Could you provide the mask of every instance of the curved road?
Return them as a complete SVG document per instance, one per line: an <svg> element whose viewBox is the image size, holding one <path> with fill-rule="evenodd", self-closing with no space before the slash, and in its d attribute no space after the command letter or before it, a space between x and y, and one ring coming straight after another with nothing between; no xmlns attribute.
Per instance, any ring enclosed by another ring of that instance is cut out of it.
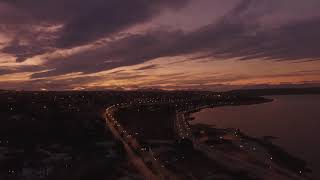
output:
<svg viewBox="0 0 320 180"><path fill-rule="evenodd" d="M253 179L275 179L279 180L296 179L303 179L303 178L279 167L275 167L275 171L270 171L270 170L247 162L241 159L217 150L213 151L209 146L199 141L193 136L191 128L185 117L186 112L184 111L180 112L176 111L176 118L174 124L175 135L180 139L188 139L192 142L195 149L204 153L207 157L221 165L231 172L237 173L242 172L247 172L249 177ZM179 179L176 175L164 167L153 155L153 153L148 151L140 145L138 141L122 127L120 123L114 118L113 114L117 109L130 106L131 104L121 103L123 104L112 105L106 109L105 118L106 122L114 137L122 142L130 160L140 173L144 175L146 179L158 179L171 180ZM165 104L162 102L152 102L148 101L148 103L138 103L138 105L152 105ZM196 107L199 109L206 108L207 106Z"/></svg>
<svg viewBox="0 0 320 180"><path fill-rule="evenodd" d="M168 170L154 157L152 153L143 148L136 139L125 130L118 121L114 119L113 114L118 108L122 108L128 106L127 104L120 104L111 106L106 109L105 118L106 122L114 137L122 142L130 160L140 173L144 175L146 179L151 180L155 179L156 180L174 180L178 179L175 174L172 173Z"/></svg>

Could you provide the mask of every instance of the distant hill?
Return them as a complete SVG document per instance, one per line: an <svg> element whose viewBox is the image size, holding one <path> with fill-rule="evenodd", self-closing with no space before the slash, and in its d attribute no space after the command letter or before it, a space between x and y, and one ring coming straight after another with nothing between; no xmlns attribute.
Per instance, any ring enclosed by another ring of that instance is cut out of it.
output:
<svg viewBox="0 0 320 180"><path fill-rule="evenodd" d="M290 95L309 94L320 94L320 87L312 87L308 88L281 88L263 89L249 89L233 90L228 92L231 93L247 95L255 95L259 96L274 95Z"/></svg>

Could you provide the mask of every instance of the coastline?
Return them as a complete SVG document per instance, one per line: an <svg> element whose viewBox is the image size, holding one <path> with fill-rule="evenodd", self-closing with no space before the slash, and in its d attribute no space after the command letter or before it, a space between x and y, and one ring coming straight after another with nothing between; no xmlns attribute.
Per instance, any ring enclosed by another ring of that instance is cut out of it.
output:
<svg viewBox="0 0 320 180"><path fill-rule="evenodd" d="M195 113L200 112L203 110L207 109L211 109L220 107L231 106L240 106L251 105L255 105L269 103L275 101L275 99L272 99L263 97L259 97L259 98L263 98L263 101L262 99L254 101L243 102L228 104L220 104L208 105L200 107L199 107L192 109L186 111L185 114L189 116L189 120L190 118L190 116Z"/></svg>
<svg viewBox="0 0 320 180"><path fill-rule="evenodd" d="M294 174L298 176L302 176L307 179L311 179L312 171L308 166L307 162L304 160L294 156L277 145L273 144L272 140L277 138L272 136L265 136L261 138L252 137L244 133L239 129L229 128L215 128L208 125L203 124L191 125L191 127L197 132L204 132L208 133L206 138L210 140L210 134L218 134L222 132L223 135L235 135L243 141L249 144L255 144L261 147L269 154L272 161L279 167L279 171L283 170L289 174L293 173ZM200 107L186 111L184 114L186 121L190 122L195 120L195 118L191 116L195 113L200 112L206 109L210 109L227 106L231 106L254 105L267 103L272 102L275 100L270 98L260 97L264 99L263 100L238 103L228 104L213 105ZM231 139L229 139L225 142L230 143L238 144ZM214 144L221 140L222 140L221 135L218 140L213 143ZM202 139L201 134L198 138ZM240 145L240 148L243 148L243 145ZM234 151L233 149L229 151Z"/></svg>

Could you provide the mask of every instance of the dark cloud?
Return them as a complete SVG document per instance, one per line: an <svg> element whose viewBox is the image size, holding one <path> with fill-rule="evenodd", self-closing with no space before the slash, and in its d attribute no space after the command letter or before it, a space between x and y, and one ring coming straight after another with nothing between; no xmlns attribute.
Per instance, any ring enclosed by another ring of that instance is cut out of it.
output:
<svg viewBox="0 0 320 180"><path fill-rule="evenodd" d="M320 29L320 18L315 17L298 21L290 21L290 23L268 28L258 19L273 11L276 5L289 4L284 0L280 1L268 0L254 1L256 0L243 0L232 10L222 18L219 22L209 25L187 34L183 34L177 37L175 42L172 47L165 47L168 51L162 55L166 56L169 55L179 55L189 53L194 53L201 52L205 54L199 57L235 58L247 59L262 58L277 60L300 60L304 59L315 60L319 59L320 55L318 48L320 45L320 35L317 33ZM303 4L310 4L310 1Z"/></svg>
<svg viewBox="0 0 320 180"><path fill-rule="evenodd" d="M13 41L1 50L4 53L11 54L15 56L17 62L22 62L31 57L49 52L52 48L51 48L47 46L42 46L40 42L40 44L34 44L22 45L17 41Z"/></svg>
<svg viewBox="0 0 320 180"><path fill-rule="evenodd" d="M124 0L109 0L109 2L101 1L95 6L83 14L78 15L77 18L72 19L70 22L66 23L65 28L63 28L62 35L58 40L58 47L71 47L75 45L84 44L91 41L96 40L102 37L110 34L124 29L134 24L144 22L151 19L155 15L159 14L161 9L167 7L171 7L175 8L179 7L185 3L185 0L157 0L153 1L143 0L132 1Z"/></svg>
<svg viewBox="0 0 320 180"><path fill-rule="evenodd" d="M43 68L48 69L53 69L52 71L41 73L36 73L31 77L35 78L53 76L76 72L89 73L100 72L98 71L108 70L119 67L139 64L151 59L165 55L168 49L164 48L165 47L171 48L172 47L171 43L174 43L175 38L179 35L180 37L180 32L164 32L154 31L149 33L140 35L131 35L125 38L118 40L112 42L105 45L93 48L71 56L64 57L60 57L52 59L45 64Z"/></svg>
<svg viewBox="0 0 320 180"><path fill-rule="evenodd" d="M137 0L133 1L129 0L67 0L35 0L31 1L21 0L2 0L0 3L0 13L1 29L5 28L12 33L19 39L23 38L29 41L28 46L35 46L36 48L17 45L14 42L10 44L2 51L16 56L18 61L22 61L29 57L43 53L56 48L70 48L87 44L115 33L123 30L133 25L145 22L157 15L164 9L176 9L181 7L187 3L187 0L155 0L151 1L145 0ZM44 34L45 28L49 28L55 25L63 26L55 32L49 31ZM38 42L41 37L46 37L45 41ZM24 31L28 31L31 35L24 35ZM35 29L40 27L44 30ZM20 55L22 53L25 55Z"/></svg>
<svg viewBox="0 0 320 180"><path fill-rule="evenodd" d="M202 57L227 58L239 58L243 60L254 59L266 59L286 61L293 60L316 60L320 59L320 35L316 32L320 32L320 18L307 21L299 22L273 29L251 33L247 33L254 30L255 27L250 27L240 24L213 24L193 32L187 34L179 31L171 32L158 31L140 35L134 35L112 43L113 44L93 51L91 56L86 52L83 56L79 55L72 58L74 63L78 64L81 72L90 72L122 66L138 64L155 58L196 53L202 53L206 55ZM104 64L100 62L106 57L112 59L120 59L121 62L109 64ZM82 63L86 63L85 70L80 67ZM90 63L83 59L91 59ZM61 67L56 67L58 72Z"/></svg>
<svg viewBox="0 0 320 180"><path fill-rule="evenodd" d="M292 0L243 0L233 9L219 20L192 31L186 32L179 30L153 29L147 32L135 34L129 32L121 37L112 38L115 34L141 23L147 22L167 9L177 9L183 7L188 0L102 0L35 0L31 1L23 0L0 0L0 30L13 36L13 40L4 47L0 52L14 55L19 62L31 57L60 49L66 49L83 45L92 45L92 48L70 55L51 58L43 65L38 67L24 67L13 69L0 69L0 74L46 70L50 71L34 73L30 82L40 87L43 81L36 79L79 72L83 74L89 74L125 66L140 64L156 58L184 55L195 55L186 61L208 58L237 58L241 60L259 59L264 60L290 61L294 60L305 61L314 61L320 59L320 17L316 16L300 18L267 26L264 22L265 18L281 12L285 14L289 13L281 7L292 4L292 8L303 5L302 1ZM65 87L72 88L79 84L99 79L95 77L86 79L82 78L52 83L51 80L44 84L48 87ZM208 88L221 85L206 84L207 81L222 83L226 81L245 79L250 77L240 75L231 77L219 78L210 78L199 81L199 87ZM144 76L136 75L116 76L125 79L143 78ZM138 71L156 68L156 64L134 69ZM195 82L191 80L181 81L191 87ZM93 43L98 40L110 37L110 41L104 41L100 43ZM163 82L170 82L170 77L163 77ZM309 4L313 1L317 6L320 2L308 0ZM308 72L300 72L301 77Z"/></svg>
<svg viewBox="0 0 320 180"><path fill-rule="evenodd" d="M38 66L32 65L28 65L24 66L21 66L12 68L12 67L1 66L0 69L0 75L3 75L7 74L23 72L28 72L33 73L31 72L39 71L43 70L43 68Z"/></svg>
<svg viewBox="0 0 320 180"><path fill-rule="evenodd" d="M151 64L153 65L150 65L144 66L133 70L140 71L153 69L156 69L157 65Z"/></svg>
<svg viewBox="0 0 320 180"><path fill-rule="evenodd" d="M124 20L129 15L135 12L142 11L147 12L146 15L152 15L160 10L164 8L180 8L186 4L188 0L155 0L151 1L147 0L136 0L132 1L128 0L70 0L67 1L63 0L31 0L33 1L25 0L0 0L0 7L3 13L0 13L6 17L1 17L2 22L10 24L16 23L14 24L47 23L54 23L79 21L83 18L91 19L93 24L96 24L95 18L101 18L101 22L109 22L106 20L122 19L119 17L115 17L116 15L123 16ZM139 21L139 13L136 16L131 18ZM85 24L87 19L82 19ZM15 14L11 14L11 12L15 12ZM117 23L122 24L122 21Z"/></svg>
<svg viewBox="0 0 320 180"><path fill-rule="evenodd" d="M55 69L49 72L36 74L32 77L42 77L59 75L74 72L92 73L112 69L118 67L139 64L156 58L182 55L196 53L203 53L206 58L210 57L217 58L238 58L242 60L257 59L265 59L285 61L298 60L315 60L320 59L320 35L316 32L320 32L320 18L307 21L299 22L277 28L254 32L253 34L247 33L255 30L256 26L248 26L241 24L236 24L222 23L210 25L190 33L185 33L181 31L153 31L145 34L133 35L87 51L82 52L72 56L50 60L46 65L48 69Z"/></svg>
<svg viewBox="0 0 320 180"><path fill-rule="evenodd" d="M0 68L0 75L2 75L9 74L15 72L13 70L6 68Z"/></svg>
<svg viewBox="0 0 320 180"><path fill-rule="evenodd" d="M93 57L86 55L82 58L78 55L79 59L89 59L96 58L103 61L104 58L120 58L125 61L125 56L133 55L131 62L143 62L151 58L198 52L204 53L209 57L240 57L244 59L263 58L287 60L292 59L317 59L319 55L317 51L319 40L317 33L319 29L319 19L297 22L278 28L263 30L256 20L269 13L278 6L286 2L286 0L277 1L273 0L243 0L217 23L211 24L190 33L176 32L154 32L143 35L135 35L114 43L119 50L106 50L110 53L100 53L101 49L93 50L98 54ZM122 0L95 0L91 1L75 0L66 1L62 0L39 0L31 1L17 0L13 1L3 0L0 6L4 10L0 15L6 18L0 18L3 24L16 24L12 28L5 26L17 34L17 38L0 51L16 56L17 61L21 62L30 57L60 48L68 48L80 45L86 44L127 28L138 23L146 22L166 8L181 8L188 0L157 0L153 1L141 0L134 1ZM35 30L34 24L40 25L44 28L58 24L62 24L61 28L53 32L44 32L40 30ZM27 39L28 43L23 45L19 44L20 39ZM116 67L125 63L117 64L106 67ZM99 70L106 66L99 63ZM125 53L116 57L117 52ZM94 71L89 67L87 72ZM138 52L132 54L131 49ZM153 44L147 48L146 44Z"/></svg>

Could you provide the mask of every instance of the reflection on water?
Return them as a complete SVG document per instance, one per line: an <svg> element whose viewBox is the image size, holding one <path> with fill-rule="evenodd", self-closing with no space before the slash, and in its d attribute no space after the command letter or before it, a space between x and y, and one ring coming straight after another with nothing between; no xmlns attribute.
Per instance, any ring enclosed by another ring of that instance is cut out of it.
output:
<svg viewBox="0 0 320 180"><path fill-rule="evenodd" d="M238 128L242 131L251 136L259 137L268 135L278 137L274 142L293 154L309 162L310 165L314 172L314 175L320 178L320 126L320 95L305 95L295 96L292 95L288 96L277 96L267 97L275 100L270 103L245 106L222 107L211 109L206 109L193 115L195 119L192 124L198 123L212 125L223 128Z"/></svg>

